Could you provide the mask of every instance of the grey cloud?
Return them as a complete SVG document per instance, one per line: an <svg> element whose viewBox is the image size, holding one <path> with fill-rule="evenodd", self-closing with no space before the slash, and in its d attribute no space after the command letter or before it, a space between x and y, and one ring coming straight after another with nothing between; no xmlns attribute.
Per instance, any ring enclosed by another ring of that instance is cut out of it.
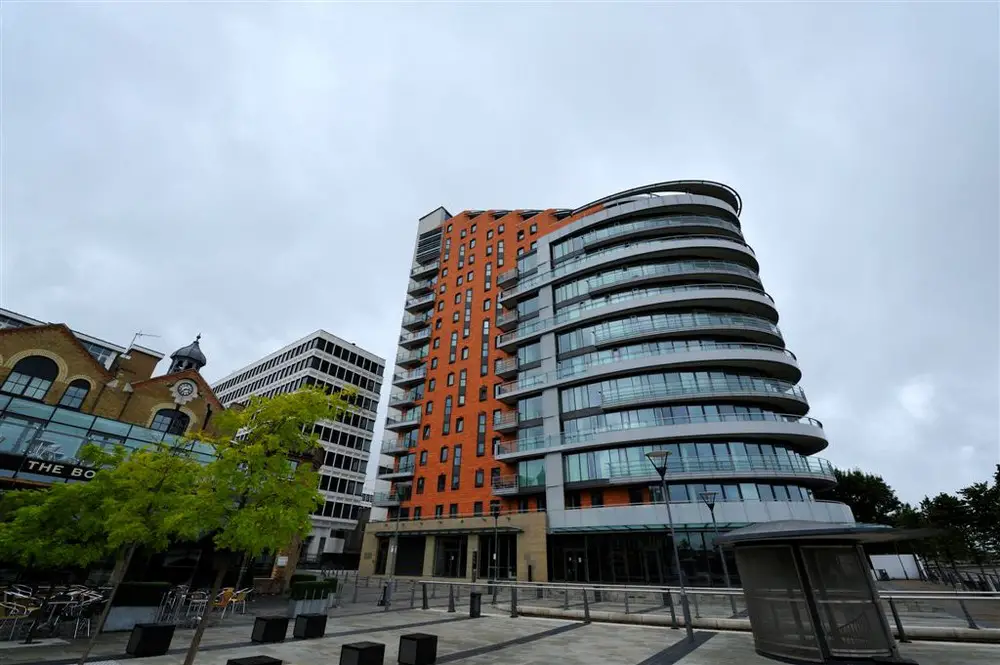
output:
<svg viewBox="0 0 1000 665"><path fill-rule="evenodd" d="M1000 457L998 445L998 124L997 5L985 4L318 5L198 3L5 4L3 26L4 223L2 305L125 343L139 327L163 336L147 343L168 352L202 331L212 379L319 326L392 358L416 218L441 204L451 209L576 206L622 188L672 178L713 178L734 185L745 198L744 228L783 316L782 327L805 372L803 383L831 437L830 460L882 472L907 500L974 481ZM914 415L913 392L924 395L933 416Z"/></svg>

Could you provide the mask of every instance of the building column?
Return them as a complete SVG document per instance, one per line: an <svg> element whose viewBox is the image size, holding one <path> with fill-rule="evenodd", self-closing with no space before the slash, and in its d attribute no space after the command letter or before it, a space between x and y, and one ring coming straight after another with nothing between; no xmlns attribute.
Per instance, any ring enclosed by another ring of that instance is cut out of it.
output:
<svg viewBox="0 0 1000 665"><path fill-rule="evenodd" d="M433 575L436 540L435 536L431 535L427 535L425 538L425 547L422 577L432 577Z"/></svg>

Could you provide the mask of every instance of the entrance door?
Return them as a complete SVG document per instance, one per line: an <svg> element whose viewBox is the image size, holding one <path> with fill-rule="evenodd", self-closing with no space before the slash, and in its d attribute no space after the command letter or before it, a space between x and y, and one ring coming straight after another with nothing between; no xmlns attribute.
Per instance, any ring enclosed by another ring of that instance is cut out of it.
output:
<svg viewBox="0 0 1000 665"><path fill-rule="evenodd" d="M643 549L642 563L643 567L644 581L649 584L663 584L664 582L661 558L657 549L647 547Z"/></svg>
<svg viewBox="0 0 1000 665"><path fill-rule="evenodd" d="M566 582L585 582L585 550L573 548L565 550L566 558Z"/></svg>

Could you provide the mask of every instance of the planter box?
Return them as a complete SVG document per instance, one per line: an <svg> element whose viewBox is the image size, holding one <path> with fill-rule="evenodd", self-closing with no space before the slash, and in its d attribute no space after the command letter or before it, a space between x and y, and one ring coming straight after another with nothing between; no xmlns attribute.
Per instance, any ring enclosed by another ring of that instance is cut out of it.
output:
<svg viewBox="0 0 1000 665"><path fill-rule="evenodd" d="M258 655L260 656L243 657L243 658L229 659L226 665L282 665L283 661L269 656Z"/></svg>
<svg viewBox="0 0 1000 665"><path fill-rule="evenodd" d="M327 614L301 614L296 617L293 632L293 637L306 639L324 637L327 620Z"/></svg>
<svg viewBox="0 0 1000 665"><path fill-rule="evenodd" d="M293 618L302 614L325 614L330 606L330 598L319 598L312 600L291 600L288 607L287 616Z"/></svg>
<svg viewBox="0 0 1000 665"><path fill-rule="evenodd" d="M134 626L128 643L126 647L126 653L135 657L142 657L159 656L167 654L175 629L174 624L164 624L142 623Z"/></svg>
<svg viewBox="0 0 1000 665"><path fill-rule="evenodd" d="M436 635L420 633L401 635L398 652L398 662L402 665L433 665L436 661L437 643L438 639Z"/></svg>
<svg viewBox="0 0 1000 665"><path fill-rule="evenodd" d="M251 637L251 641L259 643L272 643L284 641L287 632L288 622L288 617L274 616L262 616L256 617Z"/></svg>
<svg viewBox="0 0 1000 665"><path fill-rule="evenodd" d="M110 610L103 628L102 632L130 631L138 624L150 624L156 621L159 610L159 606L113 606Z"/></svg>
<svg viewBox="0 0 1000 665"><path fill-rule="evenodd" d="M384 659L385 645L381 643L369 642L357 642L359 643L346 644L342 647L340 656L339 665L383 665Z"/></svg>

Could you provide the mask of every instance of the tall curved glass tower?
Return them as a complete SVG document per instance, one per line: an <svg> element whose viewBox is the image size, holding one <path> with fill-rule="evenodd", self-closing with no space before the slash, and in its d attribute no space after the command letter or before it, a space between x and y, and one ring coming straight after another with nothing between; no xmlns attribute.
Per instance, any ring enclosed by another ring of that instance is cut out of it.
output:
<svg viewBox="0 0 1000 665"><path fill-rule="evenodd" d="M623 191L572 210L465 211L454 218L440 208L432 230L420 229L426 257L414 270L433 260L434 276L406 305L419 307L428 332L412 332L404 318L397 378L408 409L386 427L396 433L387 444L407 469L385 477L407 483L407 498L396 502L408 519L444 516L444 505L454 517L488 515L490 503L506 513L545 512L545 572L549 579L618 582L669 582L677 578L665 549L666 518L658 474L645 455L654 450L668 450L667 484L675 524L693 582L717 582L719 566L712 544L713 520L723 530L758 522L790 519L853 522L848 506L815 500L814 492L835 484L832 466L814 455L828 446L822 424L811 417L796 358L785 346L775 302L765 291L755 253L742 236L740 196L727 185L702 181L673 181ZM459 462L473 480L468 486L445 449L463 443L451 419L469 421L478 456ZM515 550L504 569L525 578L525 562L534 561L533 579L541 579L538 552L523 551L530 541L511 536ZM461 362L471 330L477 355L467 369ZM469 540L462 551L490 552L491 542ZM438 251L425 251L434 228ZM416 334L427 344L415 350ZM410 386L419 379L419 398Z"/></svg>

